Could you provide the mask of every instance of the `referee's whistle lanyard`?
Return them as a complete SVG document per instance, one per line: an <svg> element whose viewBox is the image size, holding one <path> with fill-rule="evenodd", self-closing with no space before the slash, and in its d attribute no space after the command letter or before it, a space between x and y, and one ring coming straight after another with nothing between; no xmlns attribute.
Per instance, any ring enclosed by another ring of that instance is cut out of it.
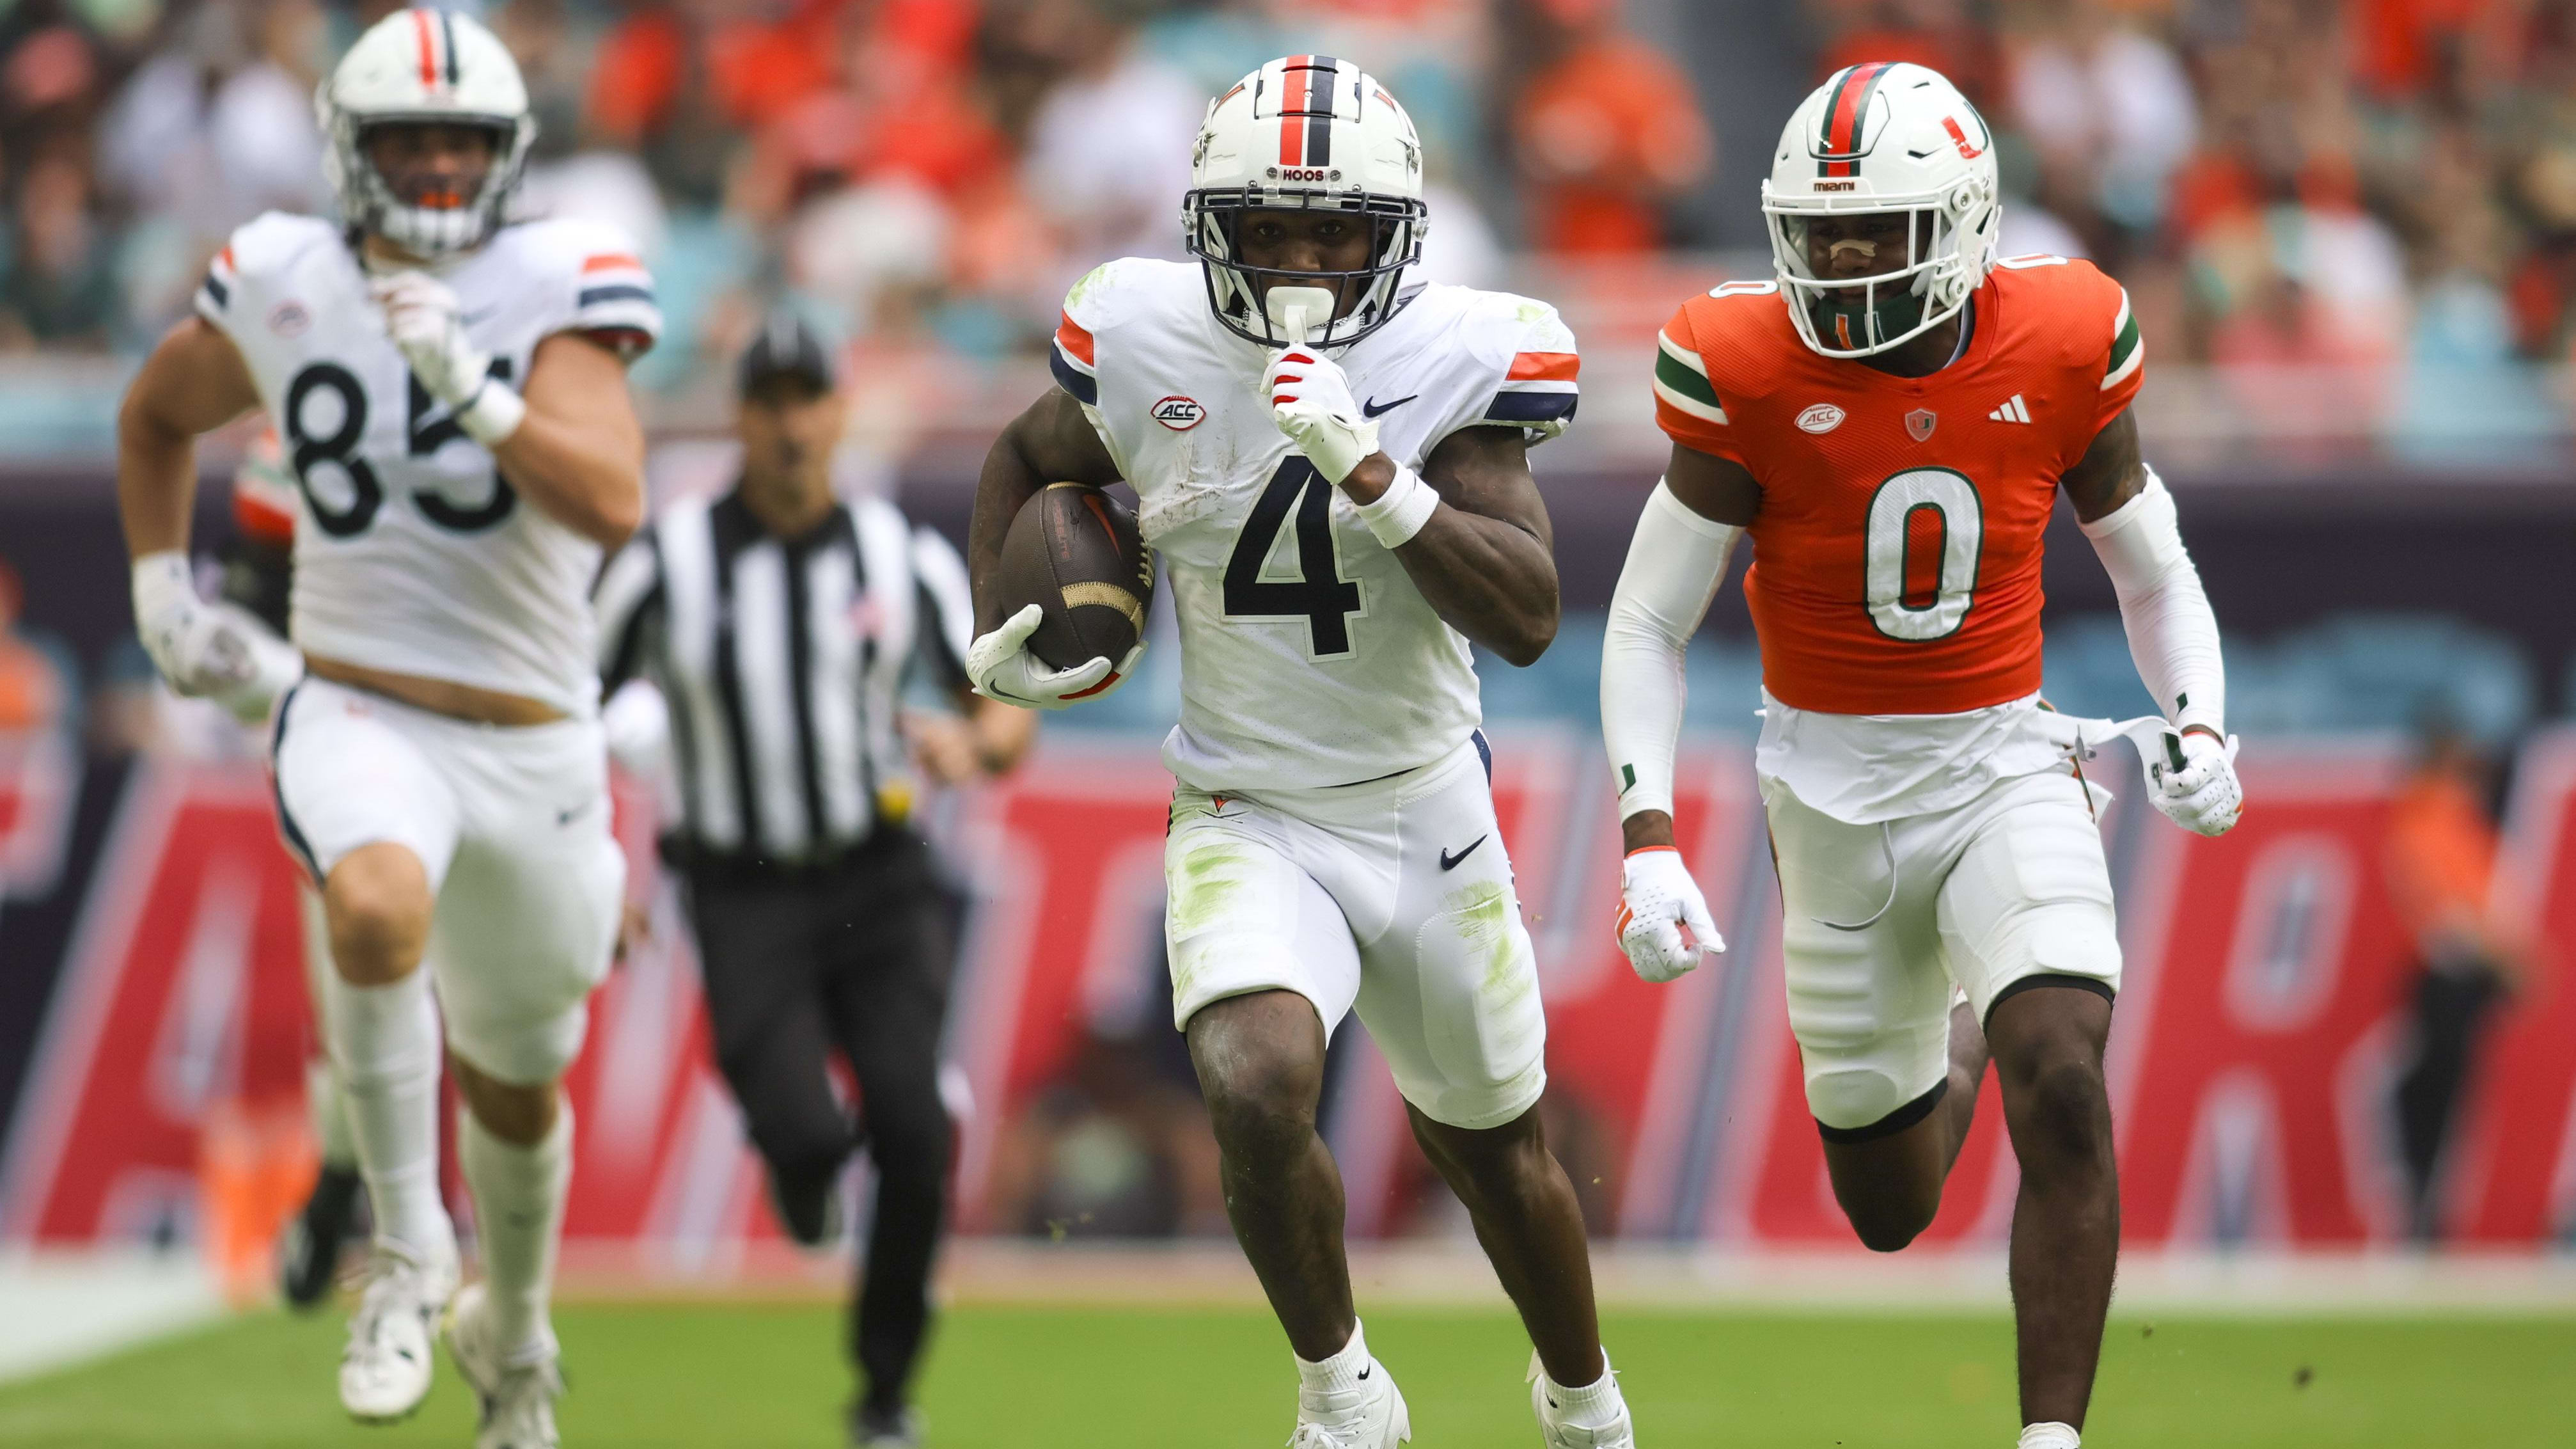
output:
<svg viewBox="0 0 2576 1449"><path fill-rule="evenodd" d="M2151 761L2164 736L2177 734L2173 726L2159 714L2118 721L2073 717L2045 711L2042 718L2069 736L2058 743L2066 750L2073 774L2085 794L2088 810L2098 822L2098 812L2093 802L2093 787L2084 772L2084 762L2097 752L2088 741L2098 742L2117 737L2128 737L2144 758ZM1881 905L1864 920L1846 923L1811 916L1817 924L1832 930L1855 933L1871 929L1891 911L1900 891L1899 866L1892 839L1893 820L1881 821L1880 844L1888 888Z"/></svg>

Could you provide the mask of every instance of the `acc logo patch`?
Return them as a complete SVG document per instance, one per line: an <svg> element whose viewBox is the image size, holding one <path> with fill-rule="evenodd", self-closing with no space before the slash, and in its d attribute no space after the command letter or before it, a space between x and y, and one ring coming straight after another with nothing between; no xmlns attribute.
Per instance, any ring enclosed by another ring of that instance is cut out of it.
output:
<svg viewBox="0 0 2576 1449"><path fill-rule="evenodd" d="M269 315L268 324L277 335L292 338L305 331L311 320L309 312L301 303L291 299L279 303Z"/></svg>
<svg viewBox="0 0 2576 1449"><path fill-rule="evenodd" d="M1206 413L1202 405L1190 397L1174 395L1162 398L1151 407L1150 417L1172 431L1188 431L1204 420Z"/></svg>
<svg viewBox="0 0 2576 1449"><path fill-rule="evenodd" d="M1841 425L1846 417L1845 411L1838 406L1828 403L1819 403L1808 407L1795 418L1796 427L1812 434L1828 433Z"/></svg>

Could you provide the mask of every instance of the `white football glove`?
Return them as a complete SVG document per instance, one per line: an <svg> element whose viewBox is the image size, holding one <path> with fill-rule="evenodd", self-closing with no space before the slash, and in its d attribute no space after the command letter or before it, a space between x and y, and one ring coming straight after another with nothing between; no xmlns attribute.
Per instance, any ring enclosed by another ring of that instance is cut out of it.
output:
<svg viewBox="0 0 2576 1449"><path fill-rule="evenodd" d="M1379 424L1366 418L1340 365L1303 346L1293 346L1276 355L1265 372L1262 387L1272 406L1275 423L1331 484L1341 484L1360 462L1379 451Z"/></svg>
<svg viewBox="0 0 2576 1449"><path fill-rule="evenodd" d="M1026 643L1044 617L1040 605L1030 604L989 632L971 641L966 669L977 693L1004 703L1035 709L1060 709L1077 702L1106 696L1131 677L1146 647L1141 639L1123 660L1114 663L1102 655L1070 669L1057 670L1027 650Z"/></svg>
<svg viewBox="0 0 2576 1449"><path fill-rule="evenodd" d="M264 717L272 700L302 675L302 655L291 645L277 638L244 609L198 598L188 558L179 551L163 551L135 559L130 577L138 638L164 677L179 694L214 699L246 721Z"/></svg>
<svg viewBox="0 0 2576 1449"><path fill-rule="evenodd" d="M2222 835L2238 821L2244 804L2241 786L2233 765L2240 743L2232 734L2223 743L2198 730L2187 733L2164 731L2157 747L2142 750L2151 801L2157 810L2185 829L2207 837Z"/></svg>
<svg viewBox="0 0 2576 1449"><path fill-rule="evenodd" d="M383 310L387 333L429 395L451 407L458 425L478 443L494 448L515 431L526 410L518 395L489 376L491 356L471 341L461 320L459 301L451 287L422 271L407 270L373 278L369 289Z"/></svg>
<svg viewBox="0 0 2576 1449"><path fill-rule="evenodd" d="M1702 893L1674 846L1650 846L1628 853L1622 865L1622 899L1615 926L1619 943L1638 976L1649 983L1668 983L1698 966L1703 955L1724 952L1724 941L1715 928ZM1686 926L1692 939L1686 942L1681 931Z"/></svg>

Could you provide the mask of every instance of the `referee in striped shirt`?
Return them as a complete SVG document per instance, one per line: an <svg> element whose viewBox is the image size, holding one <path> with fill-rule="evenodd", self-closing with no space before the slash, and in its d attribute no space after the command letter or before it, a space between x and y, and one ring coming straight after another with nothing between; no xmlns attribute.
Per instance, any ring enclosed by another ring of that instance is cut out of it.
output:
<svg viewBox="0 0 2576 1449"><path fill-rule="evenodd" d="M826 348L802 322L782 313L768 323L740 362L742 475L728 493L670 509L615 557L596 590L605 687L646 678L661 692L682 809L663 851L684 879L720 1066L745 1113L783 1226L799 1243L823 1247L839 1237L837 1178L862 1142L878 1170L877 1198L849 1334L864 1390L850 1412L850 1442L875 1449L918 1443L906 1392L928 1321L927 1282L942 1222L952 1133L936 1081L953 943L948 901L926 843L908 824L913 757L939 782L1007 769L1028 746L1035 716L971 694L963 663L973 621L964 565L951 545L880 500L837 500L827 470L845 415ZM959 716L898 715L905 692L924 676L958 706ZM837 1050L860 1084L859 1123L836 1099L826 1064Z"/></svg>

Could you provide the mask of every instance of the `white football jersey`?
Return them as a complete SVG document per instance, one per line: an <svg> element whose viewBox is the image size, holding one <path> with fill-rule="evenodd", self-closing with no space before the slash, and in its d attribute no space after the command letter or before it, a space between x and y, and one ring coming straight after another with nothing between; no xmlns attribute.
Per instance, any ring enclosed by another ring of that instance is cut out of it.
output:
<svg viewBox="0 0 2576 1449"><path fill-rule="evenodd" d="M279 434L298 493L291 636L305 651L364 666L536 698L578 717L595 713L598 691L589 586L600 562L599 547L517 497L485 448L471 440L418 382L389 338L350 240L330 221L270 212L236 231L196 295L197 312L237 345ZM509 226L436 273L457 293L467 334L493 357L492 376L516 388L527 375L536 344L557 331L588 331L631 356L650 346L661 324L649 277L623 234L591 221L551 220Z"/></svg>
<svg viewBox="0 0 2576 1449"><path fill-rule="evenodd" d="M1079 400L1140 500L1140 530L1161 558L1181 640L1182 714L1163 755L1176 777L1199 790L1317 787L1357 782L1428 764L1459 748L1481 720L1468 640L1437 617L1394 556L1278 429L1259 385L1271 354L1218 324L1198 265L1129 258L1097 269L1071 290L1050 359L1059 384ZM1504 424L1541 439L1562 432L1576 410L1576 342L1551 306L1517 296L1430 284L1382 329L1335 353L1390 459L1417 470L1438 442L1462 428Z"/></svg>

